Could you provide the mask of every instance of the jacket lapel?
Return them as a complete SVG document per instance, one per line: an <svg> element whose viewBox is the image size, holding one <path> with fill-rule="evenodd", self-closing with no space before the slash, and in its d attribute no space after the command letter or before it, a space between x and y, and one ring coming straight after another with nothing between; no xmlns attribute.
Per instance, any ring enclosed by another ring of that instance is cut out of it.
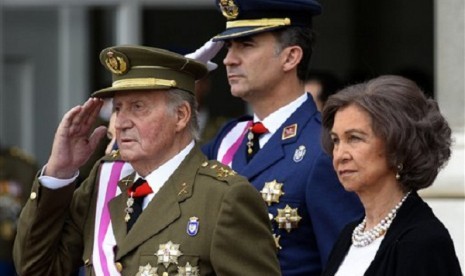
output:
<svg viewBox="0 0 465 276"><path fill-rule="evenodd" d="M118 251L115 257L118 259L136 248L150 238L169 226L181 216L181 210L179 204L184 200L192 196L193 185L196 173L200 166L206 159L200 151L197 145L188 155L185 159L154 197L148 205L143 211L128 234L126 230L126 223L124 220L124 210L128 196L125 191L112 201L110 205L112 220L113 227L119 229L114 229L116 239L118 246ZM114 218L117 222L113 223Z"/></svg>
<svg viewBox="0 0 465 276"><path fill-rule="evenodd" d="M109 208L112 226L115 237L116 242L119 246L124 240L127 232L126 227L126 223L124 219L125 215L125 211L127 199L128 198L126 190L132 185L135 177L135 172L121 179L118 183L118 185L122 193L111 200L110 200L109 204Z"/></svg>
<svg viewBox="0 0 465 276"><path fill-rule="evenodd" d="M237 161L239 169L233 166L234 171L235 170L249 179L252 179L285 157L286 153L285 150L285 146L289 144L296 143L302 131L307 123L312 119L316 112L316 107L310 96L294 113L293 113L273 135L263 148L257 153L251 161L247 164L245 160L246 150L245 151L246 142L243 143L239 149L238 154L236 154ZM287 138L283 136L283 131L286 129L290 129L295 126L296 127L295 131L295 135L291 135ZM239 164L246 164L241 168Z"/></svg>

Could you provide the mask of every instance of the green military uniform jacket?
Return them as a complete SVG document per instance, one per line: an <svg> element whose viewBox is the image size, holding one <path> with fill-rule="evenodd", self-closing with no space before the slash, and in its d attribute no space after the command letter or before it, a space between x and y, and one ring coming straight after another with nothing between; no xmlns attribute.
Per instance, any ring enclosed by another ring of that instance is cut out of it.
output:
<svg viewBox="0 0 465 276"><path fill-rule="evenodd" d="M109 205L112 226L117 244L115 248L115 264L123 275L135 275L143 271L150 275L211 275L280 275L279 266L266 207L259 193L241 176L236 175L231 169L215 161L209 161L195 146L185 159L144 210L128 234L124 218L127 199L126 191L132 184L133 174L119 181L118 185L122 193L111 200ZM95 275L92 264L92 253L96 199L95 181L98 177L99 166L95 165L87 180L73 193L74 188L70 185L57 190L51 190L41 186L37 178L33 185L31 196L21 214L14 249L15 266L20 275L69 275L84 263L86 275ZM161 258L157 256L167 244L173 244L171 254L180 256ZM193 217L197 218L198 226L196 235L188 235L188 226ZM198 274L182 274L186 268L198 269Z"/></svg>

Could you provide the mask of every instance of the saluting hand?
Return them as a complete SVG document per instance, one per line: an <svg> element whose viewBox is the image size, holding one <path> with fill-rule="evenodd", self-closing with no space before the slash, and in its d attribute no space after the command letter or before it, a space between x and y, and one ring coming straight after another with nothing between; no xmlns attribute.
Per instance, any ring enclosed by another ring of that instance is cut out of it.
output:
<svg viewBox="0 0 465 276"><path fill-rule="evenodd" d="M50 176L62 179L67 179L72 177L79 169L88 160L100 141L106 133L106 126L100 126L93 130L93 126L96 119L103 104L102 99L90 98L82 105L74 107L65 114L56 131L51 154L48 161L44 175Z"/></svg>

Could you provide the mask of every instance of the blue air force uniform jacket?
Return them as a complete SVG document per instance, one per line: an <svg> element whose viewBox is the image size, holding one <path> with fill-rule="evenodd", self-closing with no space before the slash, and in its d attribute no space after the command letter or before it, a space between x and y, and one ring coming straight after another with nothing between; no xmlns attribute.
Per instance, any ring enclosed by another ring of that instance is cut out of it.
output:
<svg viewBox="0 0 465 276"><path fill-rule="evenodd" d="M270 201L268 208L278 250L278 256L283 275L320 275L330 252L341 230L346 224L362 215L363 209L356 195L345 191L336 176L330 157L323 152L321 145L321 116L310 96L284 123L248 164L246 160L247 142L247 134L243 139L232 160L232 168L240 174L248 178L258 191L262 191L262 196L266 197L268 189L278 202ZM245 120L253 120L250 116L228 122L210 143L206 144L202 149L209 159L218 159L218 150L222 141L235 125ZM276 188L276 184L281 187L279 192Z"/></svg>

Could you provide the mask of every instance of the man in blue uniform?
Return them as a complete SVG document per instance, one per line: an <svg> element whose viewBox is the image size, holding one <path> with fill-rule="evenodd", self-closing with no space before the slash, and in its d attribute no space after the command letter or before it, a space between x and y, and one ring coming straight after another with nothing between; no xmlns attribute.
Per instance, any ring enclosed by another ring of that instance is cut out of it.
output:
<svg viewBox="0 0 465 276"><path fill-rule="evenodd" d="M217 6L227 20L226 29L212 40L223 41L228 51L224 61L232 95L241 98L249 104L254 114L227 123L210 143L204 146L203 150L209 158L218 160L229 165L240 174L244 175L260 192L268 207L283 275L319 275L326 262L329 253L340 231L345 224L362 215L362 208L356 196L345 191L338 181L329 156L324 153L320 144L321 118L312 97L305 92L304 83L312 51L312 16L319 14L322 8L315 0L216 0Z"/></svg>

